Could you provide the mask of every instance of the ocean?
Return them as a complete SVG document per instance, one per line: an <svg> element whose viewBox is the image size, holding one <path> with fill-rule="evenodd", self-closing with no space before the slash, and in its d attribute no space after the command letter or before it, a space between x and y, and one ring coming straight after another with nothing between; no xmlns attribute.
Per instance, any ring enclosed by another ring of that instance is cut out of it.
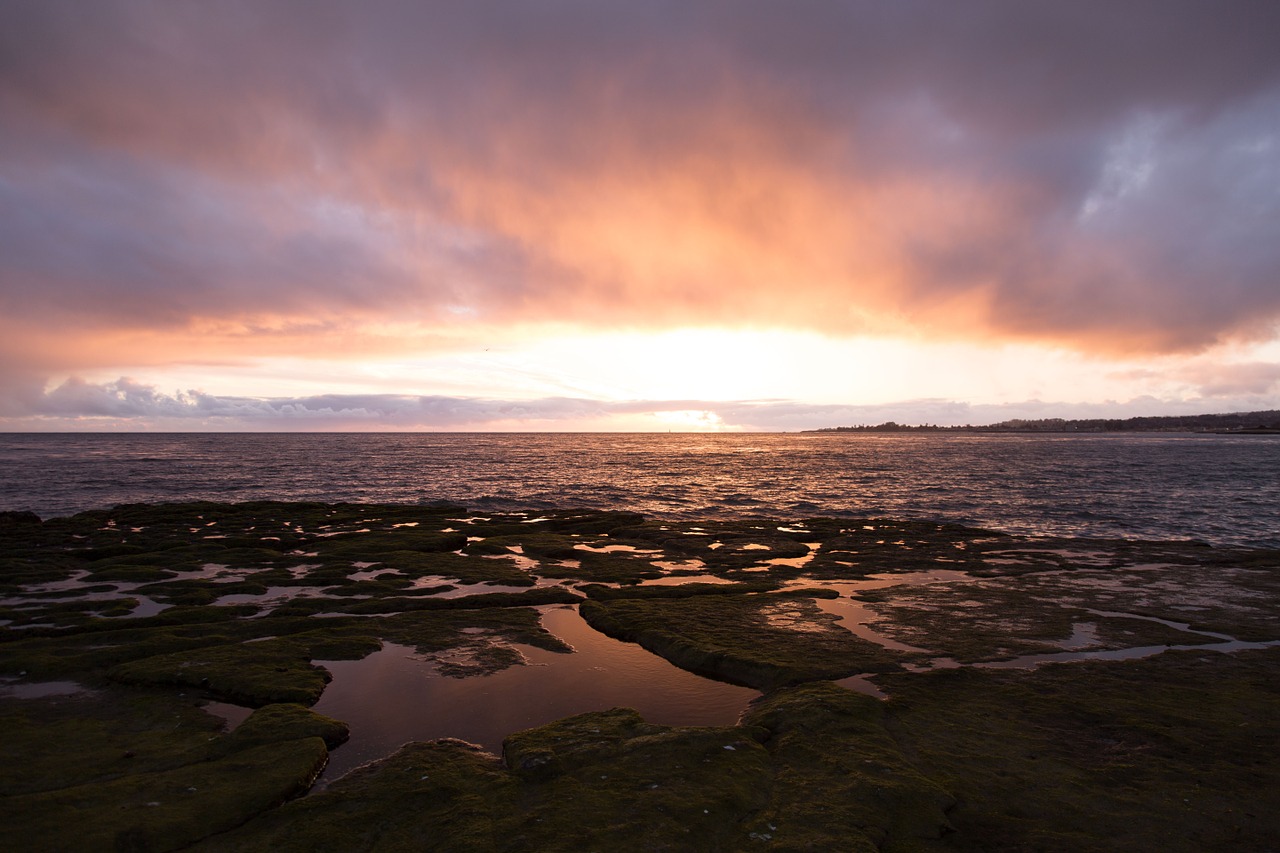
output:
<svg viewBox="0 0 1280 853"><path fill-rule="evenodd" d="M0 434L0 510L31 510L45 518L136 502L294 500L460 504L479 511L579 508L634 510L654 518L681 520L764 516L785 519L819 516L930 519L1040 535L1202 540L1212 544L1280 547L1280 436L1230 436L1199 434L632 434L511 434L403 433L381 434L206 434Z"/></svg>

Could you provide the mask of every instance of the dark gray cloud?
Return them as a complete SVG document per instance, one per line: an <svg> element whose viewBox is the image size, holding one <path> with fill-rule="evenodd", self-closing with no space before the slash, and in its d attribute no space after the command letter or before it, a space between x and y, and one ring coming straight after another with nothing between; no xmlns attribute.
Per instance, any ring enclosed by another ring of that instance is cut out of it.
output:
<svg viewBox="0 0 1280 853"><path fill-rule="evenodd" d="M1092 3L967 2L449 3L269 1L178 4L153 0L3 0L0 14L0 306L9 322L64 335L83 328L180 328L195 321L260 322L273 315L325 323L384 318L572 319L602 325L769 322L851 332L880 313L950 336L1007 335L1118 350L1193 350L1234 335L1274 336L1280 298L1280 5L1243 0Z"/></svg>

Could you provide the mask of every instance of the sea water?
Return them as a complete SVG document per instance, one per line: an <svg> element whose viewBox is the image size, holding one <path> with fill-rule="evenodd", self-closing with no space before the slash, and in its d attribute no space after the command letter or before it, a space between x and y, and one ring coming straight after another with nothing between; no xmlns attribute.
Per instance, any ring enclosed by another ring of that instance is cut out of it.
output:
<svg viewBox="0 0 1280 853"><path fill-rule="evenodd" d="M483 511L576 508L631 510L662 519L724 519L760 515L788 519L819 515L942 520L1032 534L1202 540L1215 544L1280 546L1280 436L1231 436L1196 434L685 434L0 434L0 510L30 510L47 517L135 502L282 500L357 501L408 503L453 502Z"/></svg>
<svg viewBox="0 0 1280 853"><path fill-rule="evenodd" d="M292 500L454 503L485 511L575 508L630 510L665 519L730 519L761 515L787 520L818 515L942 520L1031 534L1176 539L1280 547L1280 437L1171 434L1043 435L937 434L630 434L144 434L0 434L0 510L30 510L46 517L134 502ZM458 736L497 751L505 734L566 715L621 705L639 707L650 721L680 725L728 725L735 721L755 691L701 679L634 645L614 641L587 628L573 608L545 608L546 627L576 648L574 656L524 649L529 664L482 678L446 679L410 650L392 645L362 660L326 662L335 677L316 707L351 723L352 742L335 751L325 782L361 763L392 753L403 741ZM818 602L858 633L866 634L854 599ZM209 710L239 719L248 710L214 705ZM863 678L853 688L874 691Z"/></svg>

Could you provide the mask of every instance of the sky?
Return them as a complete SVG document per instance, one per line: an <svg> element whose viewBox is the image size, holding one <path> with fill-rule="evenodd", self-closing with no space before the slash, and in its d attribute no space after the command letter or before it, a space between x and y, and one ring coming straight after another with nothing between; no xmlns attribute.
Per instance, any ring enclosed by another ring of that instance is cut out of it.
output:
<svg viewBox="0 0 1280 853"><path fill-rule="evenodd" d="M1240 0L709 2L309 0L0 0L0 430L463 430L791 430L883 422L979 425L1014 418L1165 415L1280 409L1280 4Z"/></svg>

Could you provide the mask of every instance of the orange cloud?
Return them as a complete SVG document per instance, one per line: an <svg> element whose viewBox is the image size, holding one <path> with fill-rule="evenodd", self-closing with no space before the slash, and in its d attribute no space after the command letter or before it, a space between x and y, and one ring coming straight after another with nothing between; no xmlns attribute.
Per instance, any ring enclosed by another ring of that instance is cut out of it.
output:
<svg viewBox="0 0 1280 853"><path fill-rule="evenodd" d="M1270 38L1277 11L1246 3L1225 14L1191 2L1127 7L1101 19L1068 7L941 4L894 12L850 3L783 13L773 4L736 3L733 12L685 4L497 5L311 4L304 15L285 2L165 8L121 0L76 5L53 1L8 7L0 43L8 64L0 88L1 304L9 352L38 369L311 353L363 355L444 347L486 324L577 323L599 329L703 325L805 328L840 336L871 332L961 340L1022 339L1111 353L1190 351L1233 337L1273 338L1280 315L1280 243L1273 195L1280 64ZM910 27L916 14L937 26Z"/></svg>

